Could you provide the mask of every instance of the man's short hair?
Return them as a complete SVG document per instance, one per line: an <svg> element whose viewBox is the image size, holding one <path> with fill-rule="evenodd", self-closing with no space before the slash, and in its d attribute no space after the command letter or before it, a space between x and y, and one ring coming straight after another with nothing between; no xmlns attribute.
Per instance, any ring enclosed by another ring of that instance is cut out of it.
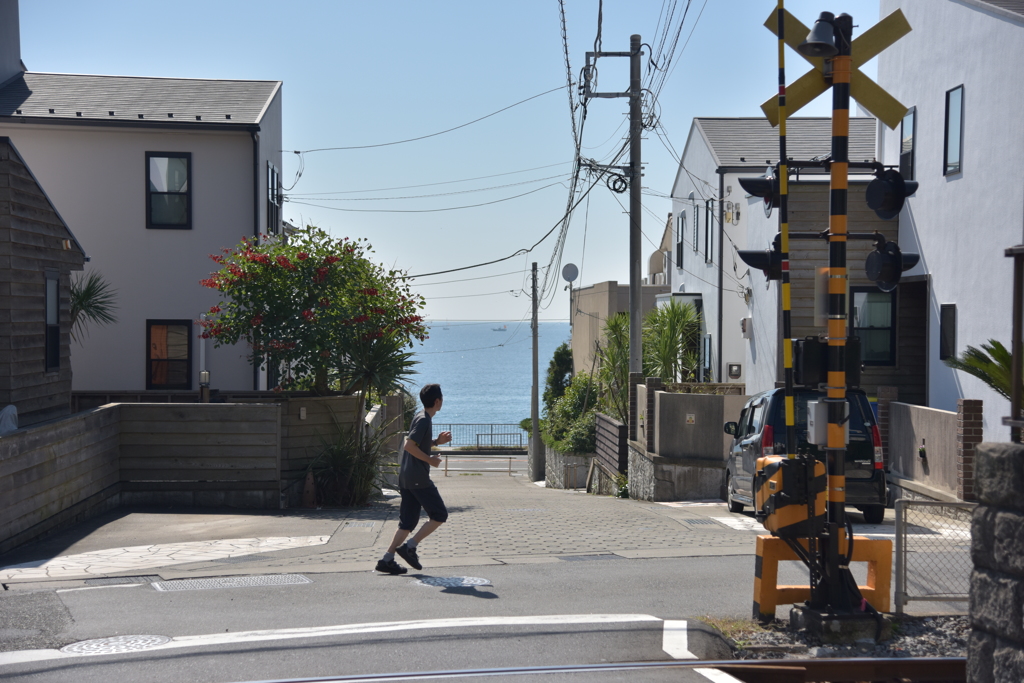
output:
<svg viewBox="0 0 1024 683"><path fill-rule="evenodd" d="M437 400L442 398L442 392L439 384L426 384L420 391L420 398L425 408L432 408L435 404Z"/></svg>

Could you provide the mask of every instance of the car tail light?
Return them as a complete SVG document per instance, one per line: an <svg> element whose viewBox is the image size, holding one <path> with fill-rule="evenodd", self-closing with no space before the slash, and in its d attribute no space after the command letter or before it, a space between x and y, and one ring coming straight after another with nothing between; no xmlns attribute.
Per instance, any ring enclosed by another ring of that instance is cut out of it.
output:
<svg viewBox="0 0 1024 683"><path fill-rule="evenodd" d="M884 469L884 462L882 445L879 428L877 424L874 424L871 429L874 448L874 469L879 470Z"/></svg>
<svg viewBox="0 0 1024 683"><path fill-rule="evenodd" d="M774 430L772 425L766 425L763 429L761 444L762 446L762 455L774 455Z"/></svg>

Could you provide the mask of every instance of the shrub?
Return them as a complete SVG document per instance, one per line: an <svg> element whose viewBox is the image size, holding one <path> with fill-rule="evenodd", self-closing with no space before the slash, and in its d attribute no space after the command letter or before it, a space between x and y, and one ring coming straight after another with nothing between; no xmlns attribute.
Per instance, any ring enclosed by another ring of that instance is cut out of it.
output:
<svg viewBox="0 0 1024 683"><path fill-rule="evenodd" d="M573 359L571 349L567 343L562 343L555 351L548 367L545 386L543 394L544 413L549 415L556 401L563 396L572 379Z"/></svg>
<svg viewBox="0 0 1024 683"><path fill-rule="evenodd" d="M322 450L307 468L314 476L317 504L344 507L366 505L374 494L380 494L384 482L381 469L385 462L383 430L371 437L361 437L359 426L341 427L333 443L322 439Z"/></svg>
<svg viewBox="0 0 1024 683"><path fill-rule="evenodd" d="M557 451L569 453L592 453L596 448L596 416L597 384L590 375L582 373L575 376L565 391L564 395L556 401L546 421L542 434L543 439L546 444Z"/></svg>

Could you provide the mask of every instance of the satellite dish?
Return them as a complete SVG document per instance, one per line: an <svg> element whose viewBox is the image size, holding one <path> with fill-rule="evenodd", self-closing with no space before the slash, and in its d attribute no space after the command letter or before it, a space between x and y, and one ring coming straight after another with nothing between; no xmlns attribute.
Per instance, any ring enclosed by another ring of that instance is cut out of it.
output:
<svg viewBox="0 0 1024 683"><path fill-rule="evenodd" d="M575 264L569 263L564 266L562 270L562 276L564 280L571 283L577 279L579 272L577 267Z"/></svg>

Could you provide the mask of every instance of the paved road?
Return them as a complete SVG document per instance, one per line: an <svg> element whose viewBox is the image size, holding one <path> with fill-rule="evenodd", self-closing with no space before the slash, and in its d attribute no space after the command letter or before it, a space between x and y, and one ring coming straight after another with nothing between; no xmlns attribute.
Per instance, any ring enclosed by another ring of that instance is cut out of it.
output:
<svg viewBox="0 0 1024 683"><path fill-rule="evenodd" d="M727 654L697 621L703 616L747 618L751 606L754 538L762 530L749 515L728 513L722 502L656 504L545 489L517 477L465 474L435 479L451 510L450 521L420 546L424 570L401 576L378 576L371 570L397 527L397 506L394 499L359 510L292 510L262 513L170 510L119 511L0 558L0 671L6 681L107 681L121 677L152 681L241 681L290 677L529 666L588 665L620 661L670 662L679 657L720 658ZM708 681L707 674L649 669L629 676L641 680ZM526 680L621 680L622 673L531 674ZM786 563L779 581L798 584L807 580L798 564ZM105 654L112 647L135 647L137 651ZM92 654L61 652L67 646Z"/></svg>

